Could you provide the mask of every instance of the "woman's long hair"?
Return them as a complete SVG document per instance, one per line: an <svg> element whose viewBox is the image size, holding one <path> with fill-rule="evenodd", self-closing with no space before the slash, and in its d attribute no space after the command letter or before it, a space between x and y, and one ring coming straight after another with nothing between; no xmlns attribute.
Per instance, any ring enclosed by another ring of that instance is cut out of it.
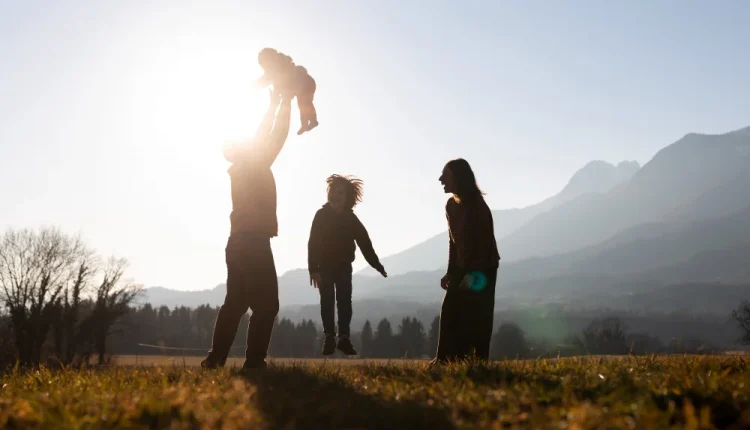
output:
<svg viewBox="0 0 750 430"><path fill-rule="evenodd" d="M485 194L479 187L476 180L474 172L468 162L463 157L449 161L445 166L452 173L457 191L453 194L457 202L473 200Z"/></svg>

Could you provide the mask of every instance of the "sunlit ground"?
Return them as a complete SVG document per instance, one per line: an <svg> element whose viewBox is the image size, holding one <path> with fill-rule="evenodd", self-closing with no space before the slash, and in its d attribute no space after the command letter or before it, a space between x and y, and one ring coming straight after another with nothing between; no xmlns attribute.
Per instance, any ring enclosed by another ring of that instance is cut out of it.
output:
<svg viewBox="0 0 750 430"><path fill-rule="evenodd" d="M597 358L571 358L556 360L513 360L480 365L470 363L430 368L424 363L343 365L337 364L275 364L265 370L241 372L237 369L205 370L192 367L164 366L113 366L106 369L16 372L5 376L0 394L0 426L11 428L278 428L459 429L536 428L746 428L750 423L750 371L747 360L739 357L653 356L605 360Z"/></svg>

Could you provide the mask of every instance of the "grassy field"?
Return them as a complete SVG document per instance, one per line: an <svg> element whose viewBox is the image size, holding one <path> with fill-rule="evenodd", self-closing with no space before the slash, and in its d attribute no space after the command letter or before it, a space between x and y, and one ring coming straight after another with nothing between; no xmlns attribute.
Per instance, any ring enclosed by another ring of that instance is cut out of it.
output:
<svg viewBox="0 0 750 430"><path fill-rule="evenodd" d="M241 372L235 369L209 371L174 363L161 366L114 366L102 369L16 372L3 376L0 397L0 428L154 428L385 429L426 428L430 429L517 428L745 428L750 426L750 361L742 357L672 357L580 358L497 362L487 365L465 364L430 368L423 362L401 362L390 364L352 360L297 362L277 360L265 371Z"/></svg>
<svg viewBox="0 0 750 430"><path fill-rule="evenodd" d="M274 358L268 359L268 363L278 366L303 365L322 365L326 364L347 366L358 365L388 364L395 365L415 365L428 360L386 359L376 359L342 358L335 356L337 358L304 358L300 359L282 358ZM159 366L198 367L204 356L188 356L150 355L144 356L124 355L122 356L114 356L112 361L115 365L142 366ZM242 366L244 361L244 357L229 357L226 364L229 369L233 367L238 368Z"/></svg>

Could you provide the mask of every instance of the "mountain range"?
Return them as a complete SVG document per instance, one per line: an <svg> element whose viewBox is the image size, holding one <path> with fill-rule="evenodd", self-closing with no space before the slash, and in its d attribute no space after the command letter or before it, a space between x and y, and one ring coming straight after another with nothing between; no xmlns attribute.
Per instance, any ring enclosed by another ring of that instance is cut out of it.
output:
<svg viewBox="0 0 750 430"><path fill-rule="evenodd" d="M639 298L641 304L649 305L649 297L665 302L671 293L674 303L691 303L691 297L681 297L680 291L693 291L695 309L708 309L719 312L750 290L740 286L750 285L750 132L749 128L718 135L689 134L660 151L642 167L631 160L614 165L601 161L590 162L574 174L559 193L537 204L522 208L493 211L496 235L502 257L497 295L499 303L520 303L558 302L596 305L593 296L605 307L629 302L622 295ZM447 259L447 236L444 232L382 260L391 276L387 279L371 277L367 269L355 275L355 300L408 301L422 305L441 301L441 290L436 286ZM157 287L147 289L144 300L154 304L194 306L205 303L216 305L223 301L224 284L209 290L186 292ZM315 304L318 300L317 291L310 287L306 270L294 270L279 276L281 306Z"/></svg>
<svg viewBox="0 0 750 430"><path fill-rule="evenodd" d="M624 161L615 166L603 161L592 161L576 172L571 178L566 186L557 194L539 203L519 209L494 210L493 214L495 233L496 238L501 242L509 235L537 216L582 196L606 193L620 184L628 180L637 173L641 166L635 161ZM381 260L390 274L401 274L417 270L432 270L442 267L446 262L448 250L448 234L447 230L405 250ZM369 267L362 270L359 274L378 275L375 271Z"/></svg>

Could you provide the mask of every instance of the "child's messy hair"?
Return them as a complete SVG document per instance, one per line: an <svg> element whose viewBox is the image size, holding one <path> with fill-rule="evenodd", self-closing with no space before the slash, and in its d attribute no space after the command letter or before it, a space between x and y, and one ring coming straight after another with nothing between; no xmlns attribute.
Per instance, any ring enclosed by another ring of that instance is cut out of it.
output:
<svg viewBox="0 0 750 430"><path fill-rule="evenodd" d="M327 185L327 192L330 193L331 189L334 185L341 185L346 191L346 203L347 207L352 208L362 202L363 192L363 181L353 176L333 174L326 179Z"/></svg>
<svg viewBox="0 0 750 430"><path fill-rule="evenodd" d="M258 59L262 62L266 60L270 63L275 63L280 64L285 63L289 65L294 65L294 61L291 57L276 50L272 48L266 47L261 50L258 55Z"/></svg>

